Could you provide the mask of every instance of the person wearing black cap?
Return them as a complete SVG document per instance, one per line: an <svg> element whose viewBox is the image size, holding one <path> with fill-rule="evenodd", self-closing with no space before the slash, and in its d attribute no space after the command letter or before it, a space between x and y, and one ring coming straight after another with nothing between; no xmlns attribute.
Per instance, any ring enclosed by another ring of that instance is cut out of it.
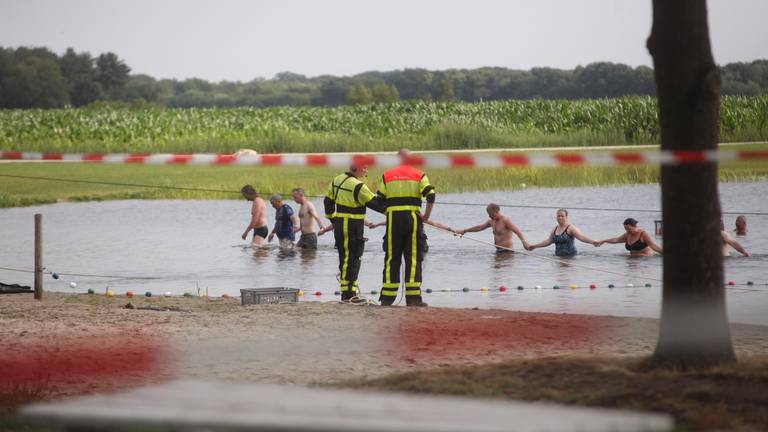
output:
<svg viewBox="0 0 768 432"><path fill-rule="evenodd" d="M630 252L630 256L649 256L653 255L653 250L662 255L663 251L662 246L658 245L646 231L637 227L638 221L632 218L626 218L623 223L625 232L617 237L603 240L597 242L596 246L600 246L605 243L609 243L613 244L620 243L624 243L626 249Z"/></svg>

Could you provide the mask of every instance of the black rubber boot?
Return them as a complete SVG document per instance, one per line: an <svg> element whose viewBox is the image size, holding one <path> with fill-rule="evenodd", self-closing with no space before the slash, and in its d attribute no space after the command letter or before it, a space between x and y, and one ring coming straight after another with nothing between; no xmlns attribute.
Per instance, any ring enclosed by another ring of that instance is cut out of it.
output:
<svg viewBox="0 0 768 432"><path fill-rule="evenodd" d="M413 307L426 307L429 305L423 301L421 296L414 296L410 297L406 296L406 306Z"/></svg>
<svg viewBox="0 0 768 432"><path fill-rule="evenodd" d="M384 296L380 296L380 300L381 306L392 306L395 300L395 298L394 297Z"/></svg>

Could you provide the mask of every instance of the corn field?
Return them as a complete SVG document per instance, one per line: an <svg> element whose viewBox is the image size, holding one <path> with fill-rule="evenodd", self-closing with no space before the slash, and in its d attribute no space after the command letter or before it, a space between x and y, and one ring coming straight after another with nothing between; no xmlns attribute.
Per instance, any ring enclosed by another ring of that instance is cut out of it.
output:
<svg viewBox="0 0 768 432"><path fill-rule="evenodd" d="M177 109L155 108L90 108L47 110L0 110L0 148L5 150L79 152L230 152L242 148L251 148L260 152L312 152L393 150L405 145L418 150L529 147L556 145L642 144L660 142L656 100L649 97L628 97L618 99L501 101L474 103L432 103L409 101L390 104L347 106L333 108L309 107ZM721 141L768 140L768 96L744 97L722 97L721 114Z"/></svg>

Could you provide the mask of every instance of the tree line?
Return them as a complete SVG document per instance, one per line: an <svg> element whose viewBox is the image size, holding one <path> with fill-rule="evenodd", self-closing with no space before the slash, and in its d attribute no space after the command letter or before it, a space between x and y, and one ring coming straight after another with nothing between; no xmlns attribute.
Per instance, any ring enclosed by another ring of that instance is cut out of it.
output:
<svg viewBox="0 0 768 432"><path fill-rule="evenodd" d="M331 106L394 102L399 100L454 101L476 102L485 100L610 98L632 95L655 95L654 70L645 66L632 67L622 64L603 62L593 63L570 70L543 67L521 70L493 67L433 71L417 68L383 72L373 71L346 77L325 75L311 78L290 72L282 72L269 79L257 78L248 82L230 81L212 82L195 78L182 80L158 79L142 74L131 74L131 68L114 53L108 52L94 57L88 52L78 52L70 48L61 56L44 47L0 48L0 108L56 108L104 103L139 105L149 104L168 107L301 106ZM720 67L723 95L768 95L768 60L757 60L749 63L730 63Z"/></svg>

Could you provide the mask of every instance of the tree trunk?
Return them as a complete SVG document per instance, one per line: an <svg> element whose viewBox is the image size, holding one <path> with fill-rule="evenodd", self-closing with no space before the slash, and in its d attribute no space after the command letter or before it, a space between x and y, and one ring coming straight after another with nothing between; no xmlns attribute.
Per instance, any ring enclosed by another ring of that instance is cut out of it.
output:
<svg viewBox="0 0 768 432"><path fill-rule="evenodd" d="M721 212L718 191L718 172L716 163L707 162L680 166L664 166L661 170L662 203L664 224L663 295L659 339L652 359L654 363L683 367L704 366L735 360L726 313L720 222ZM706 0L653 0L653 26L647 45L654 62L663 150L708 150L717 148L719 129L720 76L712 56L708 32Z"/></svg>

